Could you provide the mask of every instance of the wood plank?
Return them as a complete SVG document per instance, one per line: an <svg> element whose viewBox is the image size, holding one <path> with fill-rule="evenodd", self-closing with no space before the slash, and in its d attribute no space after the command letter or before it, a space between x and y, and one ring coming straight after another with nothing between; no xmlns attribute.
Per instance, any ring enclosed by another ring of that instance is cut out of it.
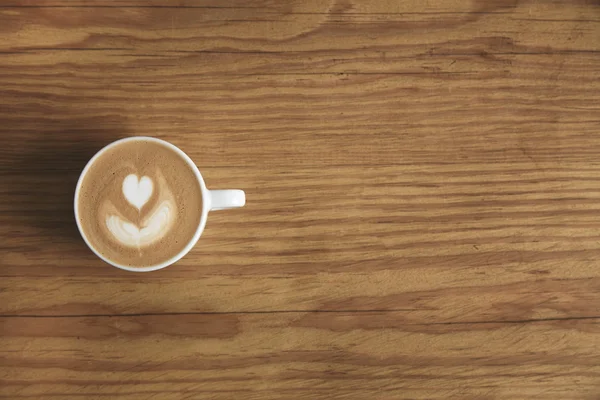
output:
<svg viewBox="0 0 600 400"><path fill-rule="evenodd" d="M593 4L557 1L516 3L511 0L502 5L491 2L474 3L451 0L414 13L421 2L392 2L397 11L390 10L390 2L351 1L347 6L331 7L329 3L297 1L290 3L270 3L272 7L258 8L217 7L213 8L157 7L108 8L80 7L40 8L0 8L0 16L4 23L0 29L6 36L0 48L14 55L6 62L28 64L22 54L43 54L37 57L38 62L55 64L73 54L64 50L81 51L76 60L69 58L69 63L122 64L135 58L137 54L152 58L180 58L187 52L228 53L244 52L250 60L259 61L251 55L256 52L260 58L273 53L301 53L308 65L325 57L347 65L352 63L360 69L364 68L361 59L362 52L377 54L381 64L387 64L388 50L392 59L397 55L411 56L412 52L431 55L466 52L491 57L497 52L526 53L555 53L598 52L596 39L600 24L599 12Z"/></svg>
<svg viewBox="0 0 600 400"><path fill-rule="evenodd" d="M582 72L574 67L570 78L555 80L558 70L527 74L510 77L503 73L471 78L449 78L438 74L427 77L381 75L344 77L318 76L300 80L290 77L219 79L211 83L191 83L173 78L161 82L159 76L150 77L156 84L105 83L103 76L84 77L65 84L63 76L52 78L24 78L17 72L5 76L6 95L0 100L2 143L0 154L3 165L10 165L23 159L23 153L42 152L42 158L57 157L51 168L71 168L71 160L64 160L61 153L90 154L115 138L136 134L148 134L168 139L185 149L200 166L241 166L310 167L354 164L369 165L444 162L448 163L535 162L598 162L599 136L592 134L599 128L600 71ZM589 65L598 64L600 58L587 58ZM83 156L77 156L78 170L85 162ZM21 163L26 168L39 168L35 163ZM77 101L84 92L87 101ZM33 147L23 148L24 141Z"/></svg>
<svg viewBox="0 0 600 400"><path fill-rule="evenodd" d="M212 213L205 235L190 255L171 268L142 276L114 270L95 258L82 242L73 223L71 200L76 174L66 180L54 172L29 181L30 175L15 175L0 205L4 215L0 229L4 251L0 298L1 312L13 314L60 314L216 311L407 309L419 321L522 319L537 316L599 316L600 280L595 262L600 254L597 213L600 191L597 166L576 164L495 164L370 167L344 167L263 173L263 169L231 169L215 168L206 170L206 181L248 190L251 207L227 213ZM18 296L29 289L35 290L36 296ZM153 302L148 302L146 293L155 293ZM511 297L520 307L510 306Z"/></svg>
<svg viewBox="0 0 600 400"><path fill-rule="evenodd" d="M399 313L309 313L115 317L51 318L2 318L0 345L0 396L12 399L47 398L76 399L102 399L116 396L126 400L155 398L168 399L195 398L227 399L241 394L248 399L276 398L360 398L365 392L378 399L443 399L454 397L469 399L566 399L576 393L590 400L599 390L600 367L597 362L600 328L599 319L496 324L442 324L420 325L407 324Z"/></svg>

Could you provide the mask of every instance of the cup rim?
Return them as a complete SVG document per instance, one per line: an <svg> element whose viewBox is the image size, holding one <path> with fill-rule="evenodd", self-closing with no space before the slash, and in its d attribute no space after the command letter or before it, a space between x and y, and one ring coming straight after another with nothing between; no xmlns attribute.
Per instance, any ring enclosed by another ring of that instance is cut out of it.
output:
<svg viewBox="0 0 600 400"><path fill-rule="evenodd" d="M79 176L74 196L74 211L76 223L81 236L90 250L103 261L115 267L125 270L135 272L148 272L161 269L173 264L185 256L197 243L205 227L210 206L210 198L208 189L199 170L191 158L179 148L171 143L158 138L147 136L132 136L114 141L103 147L89 160ZM108 150L121 144L133 141L148 141L157 143L166 147L176 152L190 167L193 171L200 186L202 197L202 209L200 223L192 238L184 248L176 255L161 263L142 267L133 267L121 264L110 259L104 256L91 244L82 227L79 220L79 211L78 200L82 183L90 168L99 157Z"/></svg>

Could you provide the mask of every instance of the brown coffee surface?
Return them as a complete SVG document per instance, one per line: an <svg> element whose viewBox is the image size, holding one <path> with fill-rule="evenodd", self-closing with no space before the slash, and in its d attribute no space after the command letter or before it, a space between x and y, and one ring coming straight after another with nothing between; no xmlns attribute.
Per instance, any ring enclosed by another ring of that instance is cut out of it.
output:
<svg viewBox="0 0 600 400"><path fill-rule="evenodd" d="M80 226L84 235L95 249L106 258L119 264L131 267L150 267L164 262L179 254L193 238L200 223L202 211L202 192L192 167L174 150L158 142L144 139L120 143L104 151L92 164L83 179L77 201Z"/></svg>

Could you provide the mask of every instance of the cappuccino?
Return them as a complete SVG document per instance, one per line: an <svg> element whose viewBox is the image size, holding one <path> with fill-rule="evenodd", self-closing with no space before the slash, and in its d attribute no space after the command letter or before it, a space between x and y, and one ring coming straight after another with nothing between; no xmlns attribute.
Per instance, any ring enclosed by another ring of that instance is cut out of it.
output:
<svg viewBox="0 0 600 400"><path fill-rule="evenodd" d="M202 189L196 175L195 166L189 164L176 150L157 141L142 138L115 144L108 148L92 161L79 186L79 193L76 199L78 222L82 233L92 247L106 259L118 264L133 268L148 267L166 262L181 253L193 239L200 225L202 216Z"/></svg>

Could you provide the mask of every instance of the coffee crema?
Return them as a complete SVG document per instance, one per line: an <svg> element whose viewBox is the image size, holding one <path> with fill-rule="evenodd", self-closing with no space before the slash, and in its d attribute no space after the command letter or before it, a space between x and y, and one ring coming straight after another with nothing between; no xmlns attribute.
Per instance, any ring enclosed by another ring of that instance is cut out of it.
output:
<svg viewBox="0 0 600 400"><path fill-rule="evenodd" d="M192 240L200 224L202 213L202 191L194 170L177 151L159 142L146 139L140 139L118 143L102 152L91 164L80 185L77 201L79 223L83 234L93 248L108 260L129 267L151 267L167 261L178 255Z"/></svg>

